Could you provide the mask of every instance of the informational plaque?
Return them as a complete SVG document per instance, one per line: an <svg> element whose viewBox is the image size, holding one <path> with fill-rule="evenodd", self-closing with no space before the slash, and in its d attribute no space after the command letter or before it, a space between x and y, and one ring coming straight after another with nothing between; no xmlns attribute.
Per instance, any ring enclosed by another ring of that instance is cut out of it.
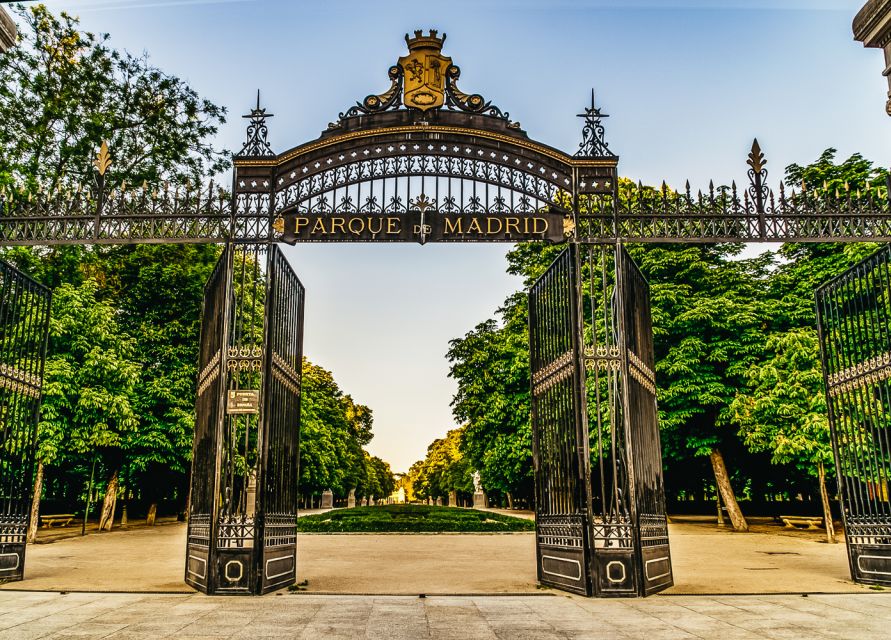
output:
<svg viewBox="0 0 891 640"><path fill-rule="evenodd" d="M227 414L257 414L259 411L259 390L229 390L227 400Z"/></svg>

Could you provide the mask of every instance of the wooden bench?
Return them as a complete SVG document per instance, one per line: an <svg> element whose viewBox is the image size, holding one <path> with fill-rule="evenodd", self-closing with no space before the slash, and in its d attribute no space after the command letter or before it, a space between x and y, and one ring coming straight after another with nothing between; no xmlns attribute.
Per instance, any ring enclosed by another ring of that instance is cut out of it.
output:
<svg viewBox="0 0 891 640"><path fill-rule="evenodd" d="M803 527L809 530L816 530L824 528L824 519L821 517L794 516L788 515L781 515L780 518L787 528L794 529L800 529Z"/></svg>
<svg viewBox="0 0 891 640"><path fill-rule="evenodd" d="M49 515L40 515L40 521L44 528L50 528L55 524L62 523L61 527L67 526L75 519L76 515L74 514L55 514Z"/></svg>

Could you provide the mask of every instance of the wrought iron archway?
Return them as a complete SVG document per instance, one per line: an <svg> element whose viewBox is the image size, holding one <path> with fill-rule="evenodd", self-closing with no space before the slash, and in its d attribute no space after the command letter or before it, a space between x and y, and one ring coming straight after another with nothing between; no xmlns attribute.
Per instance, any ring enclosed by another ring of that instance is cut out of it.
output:
<svg viewBox="0 0 891 640"><path fill-rule="evenodd" d="M595 595L645 595L669 586L672 580L662 488L647 285L621 246L623 242L674 242L891 241L891 181L881 190L837 191L814 185L768 187L765 158L756 139L748 156L748 184L704 189L652 189L618 180L619 159L606 143L603 112L593 102L582 112L582 142L572 155L531 139L511 115L482 96L460 90L460 68L441 52L446 34L416 32L405 39L410 51L388 70L389 87L348 107L317 139L277 154L268 140L268 114L258 101L247 117L247 142L234 159L233 182L228 193L212 183L206 187L110 186L103 177L111 159L104 144L97 159L97 183L87 188L28 194L14 190L0 191L0 245L100 244L154 242L226 242L226 250L206 289L197 396L193 479L185 580L200 589L217 593L261 593L287 582L295 573L294 550L303 288L276 248L277 242L567 242L567 251L530 293L539 561L541 582ZM250 474L236 472L234 460L249 460Z"/></svg>

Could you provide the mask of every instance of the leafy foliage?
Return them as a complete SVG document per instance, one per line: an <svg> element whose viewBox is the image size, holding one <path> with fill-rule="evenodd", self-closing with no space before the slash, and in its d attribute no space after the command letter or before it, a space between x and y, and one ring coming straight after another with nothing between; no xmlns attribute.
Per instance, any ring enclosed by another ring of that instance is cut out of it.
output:
<svg viewBox="0 0 891 640"><path fill-rule="evenodd" d="M473 493L474 487L470 462L461 452L462 429L455 429L448 432L445 438L435 440L429 445L425 459L413 465L410 474L414 497L424 500L428 498L446 498L452 490L465 496Z"/></svg>
<svg viewBox="0 0 891 640"><path fill-rule="evenodd" d="M832 465L832 453L822 375L819 360L819 345L816 333L813 329L795 329L770 336L766 345L766 359L751 366L746 374L747 382L745 389L741 390L731 404L730 409L746 445L753 450L770 452L773 462L783 464L791 463L816 476L818 463Z"/></svg>
<svg viewBox="0 0 891 640"><path fill-rule="evenodd" d="M357 404L340 389L330 372L305 360L303 366L300 491L302 496L317 495L328 488L339 497L345 497L351 489L357 489L357 495L383 497L392 492L394 484L392 473L386 463L367 454L362 447L371 440L372 410L366 406Z"/></svg>
<svg viewBox="0 0 891 640"><path fill-rule="evenodd" d="M707 456L719 450L728 463L732 484L746 495L793 490L802 474L815 474L816 464L830 462L821 375L815 334L814 291L818 286L876 250L873 243L784 244L777 254L767 253L755 259L740 259L741 245L638 245L629 249L651 285L660 421L666 477L674 492L698 496L714 482ZM453 404L456 420L464 424L461 449L481 472L486 490L513 491L530 485L528 358L525 295L518 293L508 298L497 319L486 320L460 339L452 341L448 355L458 388ZM881 194L888 174L858 154L836 164L834 149L827 149L813 164L788 166L785 181L791 187ZM537 243L522 243L509 251L507 272L521 276L528 288L546 269L563 247ZM620 200L631 182L622 178L619 187ZM781 467L765 467L768 458Z"/></svg>
<svg viewBox="0 0 891 640"><path fill-rule="evenodd" d="M473 468L480 471L483 487L490 495L507 494L531 498L532 492L532 476L528 338L526 297L517 293L508 300L500 311L503 323L500 327L493 319L478 325L463 338L451 341L447 357L451 364L450 375L458 381L458 390L452 402L455 419L464 425L460 448Z"/></svg>
<svg viewBox="0 0 891 640"><path fill-rule="evenodd" d="M110 48L108 35L97 35L80 30L77 19L65 13L55 16L42 4L25 8L19 5L15 10L19 18L19 43L0 57L0 168L0 181L24 183L29 188L40 186L49 190L92 182L91 161L102 141L109 142L113 163L107 177L115 184L122 182L155 184L163 180L195 183L225 167L226 155L213 149L208 140L217 133L218 126L225 121L225 109L199 97L185 82L150 65L147 55L136 56Z"/></svg>

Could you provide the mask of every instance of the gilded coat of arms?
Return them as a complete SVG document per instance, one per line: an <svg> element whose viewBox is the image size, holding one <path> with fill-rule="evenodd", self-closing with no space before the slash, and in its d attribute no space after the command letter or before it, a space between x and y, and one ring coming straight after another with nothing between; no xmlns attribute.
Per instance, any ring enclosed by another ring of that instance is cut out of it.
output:
<svg viewBox="0 0 891 640"><path fill-rule="evenodd" d="M403 102L406 107L416 108L423 111L440 107L444 105L446 75L448 68L452 63L451 58L442 55L441 50L447 34L437 38L437 30L430 30L428 37L423 35L419 29L411 39L406 33L405 39L409 49L409 55L400 57L399 61L404 73L404 87Z"/></svg>

